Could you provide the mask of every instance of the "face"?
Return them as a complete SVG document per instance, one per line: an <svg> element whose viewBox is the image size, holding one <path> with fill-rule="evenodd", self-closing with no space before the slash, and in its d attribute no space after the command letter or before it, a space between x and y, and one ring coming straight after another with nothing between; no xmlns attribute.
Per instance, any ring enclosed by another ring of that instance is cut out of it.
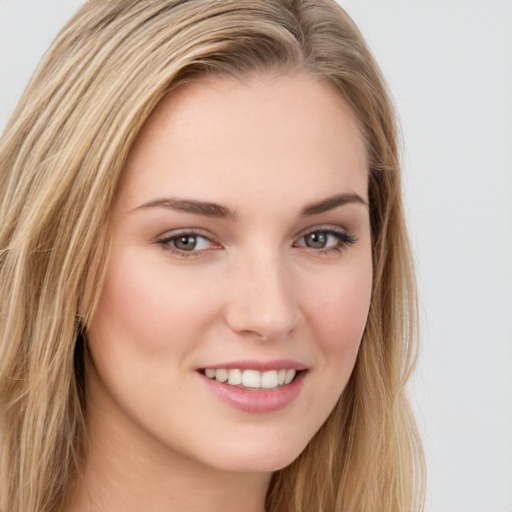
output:
<svg viewBox="0 0 512 512"><path fill-rule="evenodd" d="M286 466L298 456L332 411L352 372L368 314L372 276L371 247L367 187L368 173L362 136L347 103L327 84L305 75L254 76L244 82L217 78L180 87L163 100L146 123L129 156L111 216L112 249L101 294L88 334L90 356L87 372L89 422L115 431L129 440L132 451L150 445L170 458L175 454L202 465L223 470L269 472Z"/></svg>

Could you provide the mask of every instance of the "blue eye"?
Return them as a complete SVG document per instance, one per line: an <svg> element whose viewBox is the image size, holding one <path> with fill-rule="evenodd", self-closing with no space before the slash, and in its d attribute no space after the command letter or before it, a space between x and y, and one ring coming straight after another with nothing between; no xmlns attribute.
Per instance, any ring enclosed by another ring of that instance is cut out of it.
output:
<svg viewBox="0 0 512 512"><path fill-rule="evenodd" d="M310 249L319 254L325 254L331 252L339 252L356 242L356 238L344 230L332 227L328 229L313 229L299 237L299 239L294 243L294 247L302 247ZM194 256L199 256L202 251L213 249L220 249L222 246L205 236L193 231L182 231L166 237L156 242L165 250L169 251L181 257Z"/></svg>
<svg viewBox="0 0 512 512"><path fill-rule="evenodd" d="M339 251L347 246L356 242L356 238L346 232L341 230L340 231L330 228L332 229L318 229L310 231L303 235L295 245L301 247L306 247L311 249L315 249L322 253L333 251Z"/></svg>
<svg viewBox="0 0 512 512"><path fill-rule="evenodd" d="M331 241L331 245L338 243L338 239L332 235L324 232L314 232L308 234L304 236L304 245L309 246L307 247L318 249L322 249L328 246Z"/></svg>
<svg viewBox="0 0 512 512"><path fill-rule="evenodd" d="M165 249L179 254L183 256L189 255L189 254L212 248L216 246L211 240L204 236L193 232L185 232L170 236L158 241L159 246L160 245Z"/></svg>

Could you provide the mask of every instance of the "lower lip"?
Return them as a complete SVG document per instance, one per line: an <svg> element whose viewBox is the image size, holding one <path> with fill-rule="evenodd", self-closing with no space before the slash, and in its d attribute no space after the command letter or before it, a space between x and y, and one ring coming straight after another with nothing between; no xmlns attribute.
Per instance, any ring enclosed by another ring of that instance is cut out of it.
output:
<svg viewBox="0 0 512 512"><path fill-rule="evenodd" d="M276 411L283 408L292 402L297 396L302 388L307 371L301 371L291 383L274 389L252 389L236 387L210 379L203 375L199 374L212 392L222 400L232 406L245 412L254 413L264 413Z"/></svg>

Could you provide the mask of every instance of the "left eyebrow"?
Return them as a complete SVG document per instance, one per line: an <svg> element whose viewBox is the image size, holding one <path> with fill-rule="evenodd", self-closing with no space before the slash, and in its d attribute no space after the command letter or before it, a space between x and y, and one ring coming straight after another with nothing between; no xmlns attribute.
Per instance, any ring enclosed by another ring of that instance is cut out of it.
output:
<svg viewBox="0 0 512 512"><path fill-rule="evenodd" d="M300 217L305 217L320 214L341 206L352 203L360 204L368 208L368 204L362 197L355 193L345 193L343 194L337 194L326 199L306 205L300 212Z"/></svg>

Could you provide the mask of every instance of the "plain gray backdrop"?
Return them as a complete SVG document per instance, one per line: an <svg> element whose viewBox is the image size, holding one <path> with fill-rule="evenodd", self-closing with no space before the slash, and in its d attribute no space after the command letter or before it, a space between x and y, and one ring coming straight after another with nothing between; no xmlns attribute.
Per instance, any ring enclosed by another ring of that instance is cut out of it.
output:
<svg viewBox="0 0 512 512"><path fill-rule="evenodd" d="M338 0L358 24L381 65L395 99L403 131L403 161L406 203L418 274L422 324L422 350L418 371L410 387L426 451L428 470L427 512L512 512L512 2L508 0ZM35 66L61 26L83 1L79 0L0 0L0 131L4 127Z"/></svg>

